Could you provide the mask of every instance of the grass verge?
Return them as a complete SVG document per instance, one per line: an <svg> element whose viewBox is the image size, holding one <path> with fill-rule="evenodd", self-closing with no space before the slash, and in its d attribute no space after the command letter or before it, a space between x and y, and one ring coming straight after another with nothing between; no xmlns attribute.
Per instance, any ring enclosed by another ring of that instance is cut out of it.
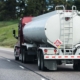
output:
<svg viewBox="0 0 80 80"><path fill-rule="evenodd" d="M12 31L14 28L17 32L18 26L17 28L18 24L18 20L13 20L9 21L4 21L0 22L0 46L10 47L14 47L14 46L17 41L13 36Z"/></svg>

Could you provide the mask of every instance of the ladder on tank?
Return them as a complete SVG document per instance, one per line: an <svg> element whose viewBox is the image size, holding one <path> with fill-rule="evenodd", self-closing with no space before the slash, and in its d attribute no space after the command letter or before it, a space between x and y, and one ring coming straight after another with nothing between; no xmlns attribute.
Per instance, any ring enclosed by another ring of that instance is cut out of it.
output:
<svg viewBox="0 0 80 80"><path fill-rule="evenodd" d="M55 8L60 7L64 8L63 9L63 12L59 14L61 15L59 15L60 21L60 39L62 40L63 44L60 46L62 46L64 55L72 55L73 53L73 13L74 15L73 11L74 13L73 9L75 8L76 10L76 6L72 6L72 11L70 16L68 17L65 16L65 13L67 15L69 10L65 10L65 7L63 6L58 6ZM65 51L69 50L68 51L68 52Z"/></svg>

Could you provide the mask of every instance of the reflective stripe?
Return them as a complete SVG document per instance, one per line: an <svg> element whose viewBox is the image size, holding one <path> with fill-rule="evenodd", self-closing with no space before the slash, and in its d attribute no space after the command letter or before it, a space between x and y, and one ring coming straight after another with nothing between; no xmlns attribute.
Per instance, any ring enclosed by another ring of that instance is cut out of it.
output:
<svg viewBox="0 0 80 80"><path fill-rule="evenodd" d="M44 59L80 59L80 55L44 55Z"/></svg>

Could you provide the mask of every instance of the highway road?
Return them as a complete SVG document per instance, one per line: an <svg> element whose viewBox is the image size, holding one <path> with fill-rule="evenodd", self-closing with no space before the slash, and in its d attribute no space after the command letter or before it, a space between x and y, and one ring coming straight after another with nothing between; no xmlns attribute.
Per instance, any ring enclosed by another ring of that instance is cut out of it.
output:
<svg viewBox="0 0 80 80"><path fill-rule="evenodd" d="M42 72L44 71L39 71L37 67L37 64L35 63L24 64L19 61L15 61L14 58L13 49L5 48L0 47L0 80L80 80L80 71L73 71L72 64L70 65L65 65L67 66L64 65L58 66L58 70L56 71L46 71Z"/></svg>

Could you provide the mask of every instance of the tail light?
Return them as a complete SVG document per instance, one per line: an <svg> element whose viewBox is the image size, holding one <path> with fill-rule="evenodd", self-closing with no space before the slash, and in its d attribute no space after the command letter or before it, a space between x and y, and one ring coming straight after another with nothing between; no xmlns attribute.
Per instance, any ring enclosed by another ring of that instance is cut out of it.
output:
<svg viewBox="0 0 80 80"><path fill-rule="evenodd" d="M66 10L63 12L72 12L72 10Z"/></svg>
<svg viewBox="0 0 80 80"><path fill-rule="evenodd" d="M47 53L49 51L46 49L44 49L44 52Z"/></svg>
<svg viewBox="0 0 80 80"><path fill-rule="evenodd" d="M54 49L54 53L58 52L56 51L58 50Z"/></svg>

